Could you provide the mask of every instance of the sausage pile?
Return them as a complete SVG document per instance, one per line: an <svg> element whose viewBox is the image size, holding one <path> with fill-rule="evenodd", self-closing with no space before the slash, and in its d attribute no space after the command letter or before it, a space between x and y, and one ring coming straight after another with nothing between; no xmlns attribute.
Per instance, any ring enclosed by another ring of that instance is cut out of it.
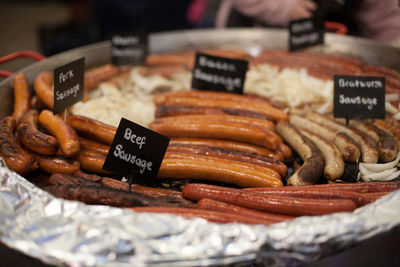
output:
<svg viewBox="0 0 400 267"><path fill-rule="evenodd" d="M68 114L53 115L53 78L51 73L43 72L37 76L33 84L35 95L31 97L28 81L21 73L14 76L14 113L0 121L0 153L8 167L25 177L42 171L48 174L47 185L39 185L55 196L87 203L130 208L138 212L167 212L190 218L199 217L215 222L236 222L252 224L270 224L306 215L321 215L335 212L350 211L374 201L392 191L400 188L400 183L394 182L314 185L321 177L333 183L343 177L346 164L362 162L368 164L385 163L396 172L400 143L400 123L391 117L381 120L353 120L347 127L342 121L333 119L331 115L322 115L307 109L286 111L284 106L264 97L250 94L239 95L207 91L181 91L160 93L153 96L156 108L155 119L147 127L171 138L165 157L161 165L158 177L164 181L184 179L190 180L180 191L150 187L134 184L130 193L128 183L106 177L113 175L102 168L117 128L84 116ZM266 63L280 67L306 68L311 75L323 79L332 79L333 74L362 74L386 76L388 93L400 93L400 73L389 69L375 66L367 66L356 60L324 55L312 55L305 53L289 53L282 51L266 51L256 58L252 58L245 51L202 51L209 54L250 60L250 66ZM173 71L186 70L193 68L194 51L148 56L147 63L150 68L144 69L146 75L170 75ZM106 65L85 73L85 89L95 88L101 81L113 79L122 72L112 65ZM287 162L297 155L303 162L290 173ZM384 167L373 167L379 171Z"/></svg>

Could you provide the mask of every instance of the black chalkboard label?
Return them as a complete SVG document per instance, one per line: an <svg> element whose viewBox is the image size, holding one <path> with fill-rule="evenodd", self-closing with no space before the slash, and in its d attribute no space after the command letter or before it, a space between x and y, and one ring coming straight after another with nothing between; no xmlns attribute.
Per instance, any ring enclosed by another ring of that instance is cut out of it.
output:
<svg viewBox="0 0 400 267"><path fill-rule="evenodd" d="M170 139L135 123L123 118L121 118L117 131L103 166L103 169L119 175L129 175L133 174L133 179L137 181L142 181L148 183L154 182L160 167Z"/></svg>
<svg viewBox="0 0 400 267"><path fill-rule="evenodd" d="M192 74L193 75L191 87L200 90L219 91L239 94L243 94L243 89L246 73L248 66L248 62L244 60L213 56L201 53L196 53L195 59L195 63Z"/></svg>
<svg viewBox="0 0 400 267"><path fill-rule="evenodd" d="M130 35L126 34L114 35L111 40L111 49L112 63L115 65L137 65L144 64L148 53L148 38L147 34L143 33L138 33L136 34L132 34Z"/></svg>
<svg viewBox="0 0 400 267"><path fill-rule="evenodd" d="M385 77L359 76L344 76L334 75L334 117L339 118L355 119L362 118L385 118Z"/></svg>
<svg viewBox="0 0 400 267"><path fill-rule="evenodd" d="M289 50L292 51L324 43L324 25L322 19L318 18L312 18L308 19L303 19L290 22L289 29Z"/></svg>
<svg viewBox="0 0 400 267"><path fill-rule="evenodd" d="M54 106L53 111L56 115L70 106L83 99L84 95L84 75L85 61L83 57L79 59L59 67L54 70Z"/></svg>

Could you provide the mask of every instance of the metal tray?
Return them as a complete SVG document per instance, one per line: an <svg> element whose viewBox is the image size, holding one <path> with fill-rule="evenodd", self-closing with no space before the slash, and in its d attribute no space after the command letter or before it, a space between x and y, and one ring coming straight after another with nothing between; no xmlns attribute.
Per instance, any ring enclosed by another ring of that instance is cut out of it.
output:
<svg viewBox="0 0 400 267"><path fill-rule="evenodd" d="M138 216L128 216L139 222L147 219L151 223L172 219L164 228L156 230L166 235L172 226L179 227L183 235L172 230L171 236L154 237L150 230L146 238L140 241L154 250L149 257L147 249L145 254L132 257L142 263L161 266L176 265L189 265L193 266L206 265L232 264L242 262L263 265L267 263L278 266L285 264L294 265L314 262L355 246L369 239L398 228L400 224L400 213L392 208L397 207L400 201L400 191L370 207L366 207L346 217L339 214L321 218L301 218L293 223L281 224L271 227L218 226L197 220L193 223L167 216L142 217ZM226 30L203 30L157 33L150 36L150 53L184 50L222 48L233 48L244 49L255 55L264 49L287 49L287 32L283 30L263 29L230 29ZM366 39L330 34L326 34L325 44L307 49L312 52L349 56L360 59L365 63L385 66L400 70L400 50L394 47ZM86 68L102 65L110 62L110 42L101 42L62 53L31 65L21 70L31 83L41 71L50 70L69 61L82 57L86 58ZM0 241L30 256L36 257L50 264L60 264L65 263L75 265L93 263L106 265L111 263L101 254L88 256L88 260L73 257L67 260L62 252L48 252L42 251L39 244L29 246L22 241L4 238L6 232L1 232ZM12 180L12 175L2 173L2 187L18 188L18 193L1 189L0 197L22 197L34 190L32 197L47 198L47 195L32 189L27 181ZM12 112L12 76L0 82L0 119ZM337 237L335 232L324 241L317 229L340 225L342 226L330 231L343 231L345 227L360 227L360 229L348 229L351 233L343 232L352 236ZM176 247L177 243L173 243L176 250L170 257L158 253L171 250L165 246L177 240L188 249L204 249L204 254L191 257L183 247ZM188 234L211 241L222 242L222 247L215 247L216 252L210 251L211 244L204 244L204 239L182 242ZM116 255L129 262L130 258L125 259L124 247L117 247L110 255ZM71 208L71 203L56 202L52 204ZM90 206L78 204L83 211L91 212ZM300 243L296 243L291 234L298 238L305 238ZM119 213L112 209L104 208L104 210ZM74 255L72 250L65 255ZM375 227L374 220L380 223ZM148 256L147 261L140 261ZM4 215L0 211L0 218ZM82 240L89 243L91 240ZM392 216L397 219L392 221ZM238 251L243 253L234 254ZM208 235L206 230L210 230ZM187 230L186 225L190 226Z"/></svg>

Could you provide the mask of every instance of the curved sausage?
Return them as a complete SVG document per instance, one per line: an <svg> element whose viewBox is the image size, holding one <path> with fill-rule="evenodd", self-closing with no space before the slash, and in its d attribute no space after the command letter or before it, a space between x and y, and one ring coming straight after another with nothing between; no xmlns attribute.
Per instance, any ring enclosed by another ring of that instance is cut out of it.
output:
<svg viewBox="0 0 400 267"><path fill-rule="evenodd" d="M0 123L0 155L4 160L6 164L10 169L23 176L27 174L30 170L36 169L37 163L32 156L16 143L11 127L13 123L14 119L10 116L3 119Z"/></svg>
<svg viewBox="0 0 400 267"><path fill-rule="evenodd" d="M77 155L80 149L80 145L78 137L76 132L71 126L64 122L62 118L58 115L54 115L50 110L43 110L40 114L38 118L38 122L50 133L55 136L58 141L63 152L67 157L73 157Z"/></svg>
<svg viewBox="0 0 400 267"><path fill-rule="evenodd" d="M231 161L220 161L203 159L199 160L197 159L165 158L162 163L158 174L158 178L185 178L209 180L232 184L244 187L278 186L283 186L282 181L277 177L252 169L245 167L240 167L240 163L232 164Z"/></svg>
<svg viewBox="0 0 400 267"><path fill-rule="evenodd" d="M78 134L93 140L99 141L107 145L111 145L116 132L116 127L111 126L90 118L84 116L78 115L71 115L67 117L67 123L71 125L78 133Z"/></svg>
<svg viewBox="0 0 400 267"><path fill-rule="evenodd" d="M51 174L54 173L61 173L72 174L76 171L80 169L80 165L78 161L74 160L72 160L59 156L49 156L37 154L33 154L33 156L37 162L38 162L41 169L46 172Z"/></svg>
<svg viewBox="0 0 400 267"><path fill-rule="evenodd" d="M323 156L317 147L308 138L304 136L294 127L287 122L281 121L276 124L277 131L282 137L297 153L304 161L303 165L288 179L288 185L304 185L313 184L320 178L324 171L325 163Z"/></svg>
<svg viewBox="0 0 400 267"><path fill-rule="evenodd" d="M312 133L304 129L301 129L300 132L312 141L318 148L321 152L325 160L324 177L329 180L334 181L338 179L343 175L345 166L339 151L336 146L328 142L323 138Z"/></svg>
<svg viewBox="0 0 400 267"><path fill-rule="evenodd" d="M326 126L328 126L346 134L356 141L359 145L361 150L362 161L368 163L377 163L379 158L379 154L377 145L372 138L365 134L355 129L351 129L332 120L322 115L312 112L308 112L306 117L311 120Z"/></svg>
<svg viewBox="0 0 400 267"><path fill-rule="evenodd" d="M15 120L18 125L19 121L24 114L30 109L30 93L28 85L28 82L24 74L20 73L17 73L14 77L13 81L14 99L14 110L12 116Z"/></svg>
<svg viewBox="0 0 400 267"><path fill-rule="evenodd" d="M48 108L53 109L54 105L54 91L52 87L54 82L53 78L53 74L49 72L42 72L35 78L34 85L34 90L36 94L36 95Z"/></svg>
<svg viewBox="0 0 400 267"><path fill-rule="evenodd" d="M163 118L159 118L150 123L148 127L157 132L172 138L175 137L184 137L207 138L224 139L241 142L249 143L262 146L274 150L279 146L279 140L278 140L261 129L254 127L250 127L245 124L225 122L205 121L176 121Z"/></svg>
<svg viewBox="0 0 400 267"><path fill-rule="evenodd" d="M396 141L391 134L390 134L371 123L368 122L355 120L356 121L351 121L350 125L355 128L369 135L378 145L379 155L379 159L383 162L388 162L392 161L396 158L398 151L398 146Z"/></svg>
<svg viewBox="0 0 400 267"><path fill-rule="evenodd" d="M290 123L296 127L300 129L306 129L311 132L317 135L325 138L329 141L335 144L339 150L344 161L349 162L357 162L361 154L360 150L355 142L347 135L343 133L339 132L328 126L325 126L310 120L298 115L290 115Z"/></svg>
<svg viewBox="0 0 400 267"><path fill-rule="evenodd" d="M44 155L53 155L58 151L59 143L55 137L46 134L38 130L37 126L38 112L35 110L30 110L23 115L22 119L21 117L20 123L17 128L18 133L21 141L27 148L34 152Z"/></svg>
<svg viewBox="0 0 400 267"><path fill-rule="evenodd" d="M393 136L397 143L399 148L400 148L400 129L396 127L388 122L384 120L380 120L380 119L378 120L374 120L374 125L375 125L380 129L385 131Z"/></svg>

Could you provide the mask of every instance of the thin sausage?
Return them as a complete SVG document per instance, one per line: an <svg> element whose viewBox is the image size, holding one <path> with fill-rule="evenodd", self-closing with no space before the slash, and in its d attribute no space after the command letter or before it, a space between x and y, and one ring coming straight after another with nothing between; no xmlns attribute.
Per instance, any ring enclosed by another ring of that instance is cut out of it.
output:
<svg viewBox="0 0 400 267"><path fill-rule="evenodd" d="M85 150L80 150L76 159L79 161L82 170L93 172L99 174L109 175L112 174L108 171L103 170L103 166L107 155L93 151Z"/></svg>
<svg viewBox="0 0 400 267"><path fill-rule="evenodd" d="M35 110L28 110L21 119L17 129L21 142L29 149L34 152L44 155L54 155L57 151L59 147L59 143L56 138L50 135L44 133L38 130L37 126L38 112Z"/></svg>
<svg viewBox="0 0 400 267"><path fill-rule="evenodd" d="M91 89L96 87L99 83L103 81L108 80L115 76L119 73L119 71L117 67L110 64L107 64L102 66L89 70L85 72L84 81L85 89Z"/></svg>
<svg viewBox="0 0 400 267"><path fill-rule="evenodd" d="M110 188L76 185L66 184L64 185L58 185L42 188L45 190L55 196L71 200L75 200L83 202L87 204L96 204L113 206L120 207L147 206L177 206L151 197L138 194L137 193L127 192Z"/></svg>
<svg viewBox="0 0 400 267"><path fill-rule="evenodd" d="M99 141L107 145L111 145L116 132L116 127L111 126L90 118L84 116L78 115L72 115L67 117L67 123L71 125L78 133L78 134L93 140Z"/></svg>
<svg viewBox="0 0 400 267"><path fill-rule="evenodd" d="M59 156L48 156L37 154L33 154L33 156L38 163L39 163L40 169L41 169L46 172L51 174L54 173L61 173L72 174L80 168L80 165L78 161L69 159Z"/></svg>
<svg viewBox="0 0 400 267"><path fill-rule="evenodd" d="M88 138L79 137L79 138L81 149L88 150L90 150L107 155L110 148L110 146L87 139Z"/></svg>
<svg viewBox="0 0 400 267"><path fill-rule="evenodd" d="M221 161L202 159L203 160L187 159L165 158L162 163L158 174L158 178L185 178L209 180L233 184L244 187L278 186L283 186L282 181L278 178L262 172L244 167L240 167L238 163L233 165L228 161Z"/></svg>
<svg viewBox="0 0 400 267"><path fill-rule="evenodd" d="M262 146L274 150L278 147L280 142L275 138L264 131L256 127L250 127L245 124L225 122L205 121L181 122L183 121L166 120L163 118L159 118L150 123L148 127L157 132L172 138L177 137L211 138L220 139L224 139L241 142L249 143Z"/></svg>
<svg viewBox="0 0 400 267"><path fill-rule="evenodd" d="M162 199L169 202L178 204L183 207L194 207L194 204L190 201L183 198L181 192L176 191L167 189L157 188L144 186L136 184L131 184L131 191L140 194L156 198ZM110 178L104 177L101 182L101 184L107 187L113 188L125 191L129 191L129 183Z"/></svg>
<svg viewBox="0 0 400 267"><path fill-rule="evenodd" d="M53 173L50 177L48 182L52 185L70 184L75 185L79 185L96 187L100 187L102 185L101 184L79 177L78 177L74 175L62 173Z"/></svg>
<svg viewBox="0 0 400 267"><path fill-rule="evenodd" d="M14 95L14 110L12 116L18 124L21 118L30 108L30 93L28 85L28 82L24 74L21 73L17 73L14 77L13 81Z"/></svg>
<svg viewBox="0 0 400 267"><path fill-rule="evenodd" d="M250 103L246 103L230 100L223 100L207 99L191 97L180 97L174 98L170 97L165 99L162 103L164 105L177 105L190 106L211 107L232 108L234 109L245 110L265 115L275 121L282 120L288 120L288 115L283 111L272 106L272 105L265 103L263 105L259 105Z"/></svg>
<svg viewBox="0 0 400 267"><path fill-rule="evenodd" d="M197 207L202 209L225 212L232 214L242 215L243 216L268 220L274 223L293 219L296 217L292 216L284 215L271 213L263 212L256 210L250 209L235 205L223 202L205 198L203 198L197 203Z"/></svg>
<svg viewBox="0 0 400 267"><path fill-rule="evenodd" d="M203 138L171 138L169 145L200 145L215 148L227 149L235 151L239 151L247 153L251 153L253 154L266 156L281 161L285 160L283 154L279 151L272 151L263 147L245 143L226 140L211 139Z"/></svg>
<svg viewBox="0 0 400 267"><path fill-rule="evenodd" d="M43 110L40 114L38 118L39 123L50 133L55 136L58 141L63 152L67 157L73 157L77 155L80 149L80 143L77 134L73 128L65 122L59 115L55 115L49 110Z"/></svg>
<svg viewBox="0 0 400 267"><path fill-rule="evenodd" d="M283 197L269 196L265 194L237 189L201 184L186 184L182 190L182 194L185 198L197 201L204 198L208 198L248 208L275 213L291 215L322 215L337 212L352 211L357 208L353 201L345 199L337 199L331 200L321 199L317 201L314 199L302 199L291 197Z"/></svg>
<svg viewBox="0 0 400 267"><path fill-rule="evenodd" d="M88 180L98 183L102 180L102 177L94 174L89 174L84 172L80 170L77 170L73 172L73 175Z"/></svg>
<svg viewBox="0 0 400 267"><path fill-rule="evenodd" d="M251 153L244 152L233 150L214 147L210 147L202 145L178 145L170 143L167 150L167 153L171 152L176 153L183 153L200 155L216 157L254 164L273 169L274 170L279 173L282 177L286 177L288 170L287 166L282 162L273 158Z"/></svg>
<svg viewBox="0 0 400 267"><path fill-rule="evenodd" d="M184 217L190 219L197 218L201 218L211 222L222 223L232 223L255 224L261 224L268 225L273 223L272 221L268 220L232 214L225 212L216 211L200 209L188 208L177 208L155 207L139 207L130 209L136 212L163 213L166 213Z"/></svg>
<svg viewBox="0 0 400 267"><path fill-rule="evenodd" d="M54 105L54 97L53 82L54 82L53 78L53 74L49 72L43 72L38 75L37 76L34 81L34 90L37 96L48 108L53 109Z"/></svg>
<svg viewBox="0 0 400 267"><path fill-rule="evenodd" d="M320 178L324 171L325 163L323 156L317 147L313 143L313 142L303 135L294 127L287 122L281 121L277 123L277 131L282 137L297 153L304 161L303 165L288 179L288 185L306 185L313 184Z"/></svg>

